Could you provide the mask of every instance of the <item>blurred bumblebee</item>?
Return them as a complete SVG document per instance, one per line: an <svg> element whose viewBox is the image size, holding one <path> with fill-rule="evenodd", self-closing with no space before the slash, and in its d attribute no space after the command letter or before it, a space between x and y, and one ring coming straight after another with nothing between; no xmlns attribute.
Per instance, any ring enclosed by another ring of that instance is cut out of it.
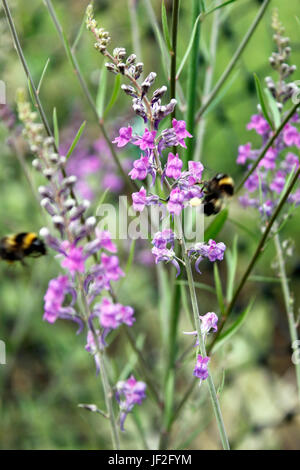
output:
<svg viewBox="0 0 300 470"><path fill-rule="evenodd" d="M190 205L194 207L204 204L204 214L208 216L218 214L223 207L224 203L226 199L233 196L234 192L234 181L230 176L226 174L222 173L218 174L210 180L199 183L203 186L204 197L200 199L196 197L190 200Z"/></svg>
<svg viewBox="0 0 300 470"><path fill-rule="evenodd" d="M24 258L27 257L34 257L34 258L42 256L46 254L46 248L44 242L38 238L36 234L32 232L25 232L16 234L3 237L0 241L0 258L10 263L15 261L19 261L25 266Z"/></svg>

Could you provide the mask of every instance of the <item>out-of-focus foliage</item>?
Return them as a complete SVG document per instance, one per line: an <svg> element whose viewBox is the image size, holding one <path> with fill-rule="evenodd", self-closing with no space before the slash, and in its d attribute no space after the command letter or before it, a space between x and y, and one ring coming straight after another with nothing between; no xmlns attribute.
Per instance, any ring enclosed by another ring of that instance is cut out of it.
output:
<svg viewBox="0 0 300 470"><path fill-rule="evenodd" d="M79 449L110 448L108 428L102 418L78 408L77 403L96 403L103 406L100 380L95 377L93 359L84 351L85 338L75 336L74 326L60 321L51 326L42 321L43 298L49 279L57 275L58 263L52 255L28 262L28 267L0 264L0 338L7 343L7 366L0 365L0 448L5 449L75 448ZM254 295L256 300L249 318L238 334L213 360L212 367L220 371L218 382L222 382L222 369L226 370L225 386L220 398L232 446L239 449L286 449L299 448L299 417L289 420L283 418L295 409L296 400L294 371L290 358L288 330L279 282L260 282L250 280L240 296L236 312L241 312ZM243 175L235 163L238 145L255 140L255 136L246 131L246 125L257 104L253 72L261 79L270 74L268 59L273 49L271 22L271 9L278 5L280 17L291 40L293 63L300 64L299 24L296 19L298 0L286 2L274 0L237 66L231 87L216 108L208 114L203 161L209 172L226 171L237 180ZM42 0L23 2L15 0L10 3L27 60L37 84L48 57L50 62L44 78L40 96L49 117L56 106L61 132L71 126L75 114L87 122L84 134L86 145L91 146L101 135L68 61ZM10 133L0 124L1 149L0 170L1 203L0 208L0 235L27 230L38 231L46 222L29 182L36 188L41 181L31 169L30 156L21 146L17 159L16 149L6 144ZM136 259L119 291L120 300L135 307L137 320L133 332L144 342L143 351L158 378L164 365L165 351L160 346L160 336L164 336L164 309L158 311L157 271L143 267ZM172 443L180 448L216 448L216 432L210 408L201 406L207 398L205 391L194 393L174 431ZM219 33L215 79L219 77L256 13L261 1L239 0L227 9L228 16ZM255 247L255 239L235 224L243 225L258 238L261 230L252 211L242 211L236 200L232 201L229 220L221 233L222 239L230 248L234 234L238 234L239 259L237 277L241 275ZM100 23L111 33L113 46L125 46L129 52L133 50L128 2L124 0L97 0L94 6ZM13 48L4 15L1 10L0 78L7 83L7 103L13 107L17 88L26 85L22 68ZM146 72L157 71L159 85L165 82L160 53L143 0L137 3L142 56ZM92 93L96 96L103 59L94 49L91 37L84 29L77 47L78 61ZM53 1L59 18L70 41L74 41L82 22L87 1L79 0ZM299 304L300 280L300 243L298 235L300 211L285 227L282 234L283 239L295 239L294 255L286 262L297 309ZM159 428L159 413L149 397L138 413L147 431L148 446L155 447ZM129 98L120 94L118 104L109 111L106 121L110 134L115 136L117 127L136 119L129 112ZM111 373L114 383L125 366L124 356L135 362L125 337L120 336L110 346L109 355L117 358L116 368ZM181 2L179 33L179 58L184 55L191 29L189 2ZM270 243L255 270L256 275L276 277L274 248ZM201 34L204 46L200 55L199 90L200 97L212 16L204 22ZM190 355L179 371L176 392L182 394L192 375L192 363ZM216 299L209 292L198 289L201 314L217 309ZM128 432L122 436L124 448L136 445L138 432L133 418L128 418ZM202 277L196 280L213 285L213 270L207 265ZM124 268L128 259L129 247L126 243L119 243ZM188 314L183 310L179 331L190 328ZM93 181L96 191L95 208L103 190ZM151 2L159 18L161 1L155 0ZM220 266L221 279L226 279L226 263ZM188 347L190 340L184 337L180 341L182 348ZM180 81L185 90L187 76L184 70ZM109 76L108 101L113 87L113 79ZM166 1L167 12L170 19L171 1ZM22 170L22 163L27 167L28 176ZM79 126L72 128L74 137ZM112 202L116 196L107 195Z"/></svg>

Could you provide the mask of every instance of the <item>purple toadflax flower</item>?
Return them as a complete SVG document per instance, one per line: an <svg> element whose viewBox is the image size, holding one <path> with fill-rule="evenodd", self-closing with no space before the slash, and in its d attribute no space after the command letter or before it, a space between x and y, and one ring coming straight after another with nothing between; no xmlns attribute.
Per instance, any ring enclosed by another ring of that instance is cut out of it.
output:
<svg viewBox="0 0 300 470"><path fill-rule="evenodd" d="M121 148L125 146L130 142L131 142L132 136L132 131L133 131L131 126L126 127L122 127L119 131L119 136L115 138L112 142L117 144L117 147Z"/></svg>
<svg viewBox="0 0 300 470"><path fill-rule="evenodd" d="M146 384L141 381L137 381L132 374L126 381L119 381L116 385L116 400L118 401L120 409L120 427L121 431L124 431L124 423L127 416L132 410L135 404L141 405L143 400L146 398Z"/></svg>
<svg viewBox="0 0 300 470"><path fill-rule="evenodd" d="M210 358L208 357L203 357L199 354L197 357L197 361L193 373L194 376L200 379L200 381L199 385L201 385L202 381L207 379L209 375L208 368L208 363L210 360Z"/></svg>

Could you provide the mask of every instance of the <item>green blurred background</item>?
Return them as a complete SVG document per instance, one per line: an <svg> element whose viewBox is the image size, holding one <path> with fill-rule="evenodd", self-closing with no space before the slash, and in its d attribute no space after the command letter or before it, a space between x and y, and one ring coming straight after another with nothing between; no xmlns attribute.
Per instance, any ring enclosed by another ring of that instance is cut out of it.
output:
<svg viewBox="0 0 300 470"><path fill-rule="evenodd" d="M103 406L100 380L95 377L93 359L84 351L85 337L75 335L74 326L61 321L51 325L42 321L43 299L49 280L59 273L59 264L52 255L28 263L28 267L0 265L0 338L6 342L7 365L0 365L0 449L102 449L111 447L107 423L100 417L77 408L77 403L96 403ZM252 296L257 297L253 311L235 339L214 358L213 363L217 383L221 383L225 368L225 386L221 396L222 407L232 446L236 449L291 449L300 447L299 431L300 419L295 411L297 403L294 372L290 357L289 338L280 283L249 282L242 293L237 306L237 313L241 311ZM251 141L259 145L259 140L246 130L246 125L256 110L257 100L253 77L255 71L261 79L272 74L267 60L273 49L271 22L271 9L278 6L281 19L291 40L292 54L291 63L299 64L300 51L299 0L273 1L232 75L231 85L218 105L208 114L203 156L203 163L213 171L226 171L238 180L244 171L235 164L238 145ZM48 57L50 61L43 83L40 96L49 119L55 106L62 135L74 136L81 122L87 120L83 143L89 148L101 135L73 72L42 0L27 2L15 0L9 3L32 75L37 83ZM13 133L0 123L1 150L0 169L1 202L0 207L0 235L23 231L36 231L47 223L28 180L36 187L43 182L31 169L31 158L17 129L13 131L18 147L19 156L8 140ZM117 288L120 301L134 306L137 320L133 330L159 381L164 367L165 349L161 346L167 314L158 303L157 286L161 282L155 267L145 268L141 255L149 245L145 244L135 255L135 262L122 284ZM199 400L199 390L195 391L174 428L171 448L213 449L218 447L217 435L205 387ZM228 16L220 31L214 80L219 77L256 14L261 2L253 0L238 0L228 11ZM95 4L96 18L112 35L112 47L121 46L133 50L128 0L97 0ZM7 102L15 111L15 95L18 87L26 87L24 73L12 44L4 13L1 8L0 27L0 77L7 85ZM127 419L127 431L122 437L122 448L141 448L139 425L143 425L149 447L154 448L157 444L161 415L149 397L135 415ZM144 2L136 2L142 54L146 72L157 71L157 85L165 83L160 52ZM93 48L93 38L84 30L77 48L77 58L93 95L96 96L103 59ZM300 284L299 229L300 211L286 224L282 236L295 242L293 256L287 259L287 269L298 312ZM87 1L79 0L54 1L53 5L70 41L75 39L83 19ZM238 234L239 252L238 278L242 273L255 247L255 240L229 220L219 238L231 247L234 234ZM121 371L128 370L135 360L123 334L118 334L109 349L109 356L116 359L114 368L110 370L112 381L117 380ZM117 104L108 113L106 124L111 136L115 136L117 128L134 120L127 97L120 94ZM184 55L191 29L190 1L182 1L179 28L179 58ZM253 231L258 239L260 230L256 215L251 210L242 211L236 200L230 206L230 217ZM274 277L275 251L270 243L255 270L255 274ZM176 391L179 399L191 377L194 359L191 355L178 373ZM209 43L211 18L207 18L202 29L203 50L200 57L199 88L200 94L205 68L205 51ZM199 291L199 305L203 313L217 309L216 301L210 293ZM94 207L104 191L95 174L91 182L95 191ZM128 257L128 243L119 243L121 263L125 267ZM212 269L208 266L200 280L213 285ZM187 315L182 311L179 332L190 328ZM153 0L152 4L159 20L161 1ZM190 340L183 337L180 341L180 349L188 346ZM171 1L165 1L168 13L171 19ZM186 84L186 71L180 80L185 90ZM227 276L224 262L220 267L222 276ZM124 153L123 157L134 159L136 154ZM117 202L117 195L110 194L107 199ZM108 90L110 95L112 84L110 76ZM27 177L21 167L25 164Z"/></svg>

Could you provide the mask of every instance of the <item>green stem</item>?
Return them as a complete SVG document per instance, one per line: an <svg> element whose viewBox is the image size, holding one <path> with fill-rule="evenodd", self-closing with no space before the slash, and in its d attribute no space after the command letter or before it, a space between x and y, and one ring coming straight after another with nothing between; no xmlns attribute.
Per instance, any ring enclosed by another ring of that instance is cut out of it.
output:
<svg viewBox="0 0 300 470"><path fill-rule="evenodd" d="M178 30L179 8L179 0L173 0L172 23L172 46L171 57L170 80L170 99L176 99L176 73L177 51L177 36ZM175 118L176 114L175 108L171 115L171 119Z"/></svg>
<svg viewBox="0 0 300 470"><path fill-rule="evenodd" d="M298 347L298 336L297 327L294 314L293 307L293 303L289 288L285 267L285 263L281 244L279 235L277 233L274 238L275 245L279 264L279 271L282 289L289 329L291 341L291 346L294 351L296 344L296 350ZM299 399L300 401L300 364L297 360L294 364L295 366L296 375L298 392Z"/></svg>
<svg viewBox="0 0 300 470"><path fill-rule="evenodd" d="M57 17L51 1L52 0L44 0L46 6L62 43L63 43L66 54L69 59L72 66L74 72L78 79L81 86L83 92L91 108L105 140L108 146L114 161L125 183L130 191L135 191L137 188L136 184L130 179L124 170L120 162L120 160L112 144L105 127L103 121L100 117L91 94L89 90L85 80L82 74L76 57L74 51L70 46L62 27Z"/></svg>
<svg viewBox="0 0 300 470"><path fill-rule="evenodd" d="M168 345L168 357L164 387L165 389L164 393L165 397L164 403L163 424L160 436L159 449L167 449L171 430L174 401L175 373L177 334L180 309L180 288L178 285L174 285L170 312L169 340ZM170 99L176 98L176 73L177 51L177 38L178 30L179 8L180 0L173 0L172 23L172 45L170 71ZM175 109L171 116L171 121L175 116ZM174 147L173 151L175 154L176 150Z"/></svg>
<svg viewBox="0 0 300 470"><path fill-rule="evenodd" d="M199 51L200 31L200 21L198 23L195 36L190 58L188 73L187 105L186 121L187 125L187 129L193 136L195 131L195 123L196 101L196 95L198 72L198 55ZM184 166L187 167L187 162L192 159L193 152L195 143L195 139L187 139L187 149L185 153ZM201 12L201 0L193 0L192 13L192 28Z"/></svg>
<svg viewBox="0 0 300 470"><path fill-rule="evenodd" d="M282 122L278 128L272 136L267 142L261 152L259 156L251 168L247 173L241 182L236 189L235 193L237 193L242 189L244 185L247 180L255 170L259 164L262 159L263 159L269 148L270 148L285 126L294 115L297 110L298 106L299 108L299 103L296 103L287 114Z"/></svg>
<svg viewBox="0 0 300 470"><path fill-rule="evenodd" d="M221 89L230 75L243 52L254 33L264 14L271 0L264 0L264 1L256 17L242 41L233 56L227 67L217 83L206 100L202 105L200 109L196 115L196 120L198 121L207 109Z"/></svg>
<svg viewBox="0 0 300 470"><path fill-rule="evenodd" d="M100 372L106 406L110 423L111 434L112 438L113 446L115 450L119 450L120 448L119 436L118 429L114 413L113 406L113 395L112 390L109 383L104 356L104 352L100 349L99 344L99 339L95 332L93 328L90 328L89 324L88 319L90 315L89 307L87 301L82 277L78 275L79 286L81 294L81 299L84 311L84 316L87 327L91 332L93 336L94 343L96 348L96 352L99 362Z"/></svg>
<svg viewBox="0 0 300 470"><path fill-rule="evenodd" d="M285 193L282 197L271 218L263 234L255 252L248 266L237 287L232 299L227 308L225 312L221 323L215 336L214 341L210 344L209 351L211 351L213 347L221 333L225 325L228 318L234 307L238 297L255 265L264 249L268 236L277 218L289 195L293 189L298 180L300 173L300 169L298 169L295 174Z"/></svg>
<svg viewBox="0 0 300 470"><path fill-rule="evenodd" d="M186 269L188 282L190 293L195 324L196 325L197 335L199 339L199 348L202 356L205 357L207 356L204 339L201 330L201 325L196 293L192 272L190 261L189 257L188 257L185 245L184 238L182 238L182 248L183 258L185 262ZM213 380L210 371L207 380L209 391L215 415L222 444L224 450L230 450L229 444L225 428L221 411Z"/></svg>
<svg viewBox="0 0 300 470"><path fill-rule="evenodd" d="M214 12L214 14L212 26L210 44L210 55L209 57L210 61L207 67L204 81L203 94L203 104L207 100L212 87L212 81L215 68L216 57L216 53L220 21L220 16L221 12L219 9ZM193 161L201 161L203 146L204 138L206 127L206 119L204 115L199 123L197 133L196 144Z"/></svg>

